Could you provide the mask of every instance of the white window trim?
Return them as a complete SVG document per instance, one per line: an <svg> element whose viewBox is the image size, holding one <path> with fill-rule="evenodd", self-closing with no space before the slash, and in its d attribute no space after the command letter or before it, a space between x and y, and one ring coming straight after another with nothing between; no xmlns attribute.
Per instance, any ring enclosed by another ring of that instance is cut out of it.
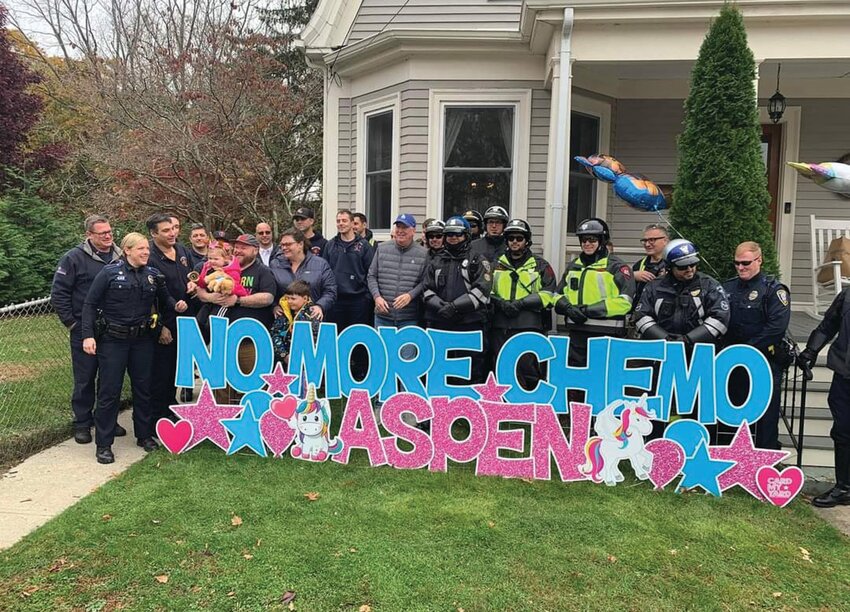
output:
<svg viewBox="0 0 850 612"><path fill-rule="evenodd" d="M399 208L400 125L400 92L369 101L357 105L357 142L355 192L355 210L366 213L366 184L365 175L367 151L367 122L369 117L387 112L393 112L392 131L392 158L390 218L391 222L397 216ZM370 228L378 240L389 239L390 227L382 228L372 227L370 219Z"/></svg>
<svg viewBox="0 0 850 612"><path fill-rule="evenodd" d="M570 111L599 118L599 141L598 150L594 153L607 154L612 154L611 147L611 120L612 112L610 103L578 94L573 92ZM607 184L597 180L595 211L595 216L605 220L607 215L609 188ZM575 236L575 233L568 233L567 236Z"/></svg>
<svg viewBox="0 0 850 612"><path fill-rule="evenodd" d="M442 219L443 185L443 157L445 108L453 106L514 106L514 125L510 212L512 218L527 218L527 212L531 109L531 101L532 93L530 89L437 89L430 91L429 102L429 137L428 150L426 204L427 216Z"/></svg>

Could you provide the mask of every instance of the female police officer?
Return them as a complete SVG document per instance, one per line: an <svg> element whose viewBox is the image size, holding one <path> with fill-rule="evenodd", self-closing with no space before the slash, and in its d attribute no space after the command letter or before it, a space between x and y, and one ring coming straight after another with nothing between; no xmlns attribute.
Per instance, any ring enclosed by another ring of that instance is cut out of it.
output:
<svg viewBox="0 0 850 612"><path fill-rule="evenodd" d="M161 308L183 312L188 308L185 301L176 302L169 294L159 270L147 265L150 253L148 239L139 233L130 233L121 242L124 258L105 266L93 281L83 306L82 317L83 351L98 357L99 379L95 417L96 460L106 465L115 461L111 450L125 371L129 373L132 387L134 430L138 445L148 452L156 449L158 445L153 438L153 426L151 415L151 376L155 341L161 329L152 313L152 306L158 297Z"/></svg>

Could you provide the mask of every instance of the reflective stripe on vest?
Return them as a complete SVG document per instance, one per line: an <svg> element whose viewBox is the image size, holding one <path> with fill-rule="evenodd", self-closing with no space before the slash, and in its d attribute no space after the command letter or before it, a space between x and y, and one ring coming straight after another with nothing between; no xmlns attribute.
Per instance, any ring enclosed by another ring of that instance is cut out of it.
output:
<svg viewBox="0 0 850 612"><path fill-rule="evenodd" d="M565 287L563 293L572 305L591 305L610 298L624 297L626 302L632 302L627 296L620 296L620 290L614 281L614 277L607 269L608 259L606 256L588 267L572 268L568 271ZM621 312L608 312L609 317L623 316L628 312L627 308ZM577 279L577 289L572 288L574 278Z"/></svg>
<svg viewBox="0 0 850 612"><path fill-rule="evenodd" d="M504 255L499 260L493 276L493 294L505 301L512 301L521 299L532 294L539 293L542 288L542 277L537 269L537 262L534 257L529 257L520 268L512 268Z"/></svg>

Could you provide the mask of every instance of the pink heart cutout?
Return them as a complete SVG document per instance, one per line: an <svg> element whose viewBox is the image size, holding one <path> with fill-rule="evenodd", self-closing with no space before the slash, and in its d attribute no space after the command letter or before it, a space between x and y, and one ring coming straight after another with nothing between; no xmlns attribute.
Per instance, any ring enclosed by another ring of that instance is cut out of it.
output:
<svg viewBox="0 0 850 612"><path fill-rule="evenodd" d="M649 478L657 490L661 490L675 478L680 472L685 463L685 452L679 443L669 439L659 438L646 443L645 449L653 454L653 462L649 474Z"/></svg>
<svg viewBox="0 0 850 612"><path fill-rule="evenodd" d="M180 454L188 447L193 435L193 427L191 421L182 420L175 423L166 418L160 418L156 424L156 430L157 436L163 446L173 454Z"/></svg>
<svg viewBox="0 0 850 612"><path fill-rule="evenodd" d="M293 441L295 436L295 431L291 429L288 423L288 419L284 419L274 414L273 409L264 413L260 419L260 431L263 440L272 452L275 457L280 457Z"/></svg>
<svg viewBox="0 0 850 612"><path fill-rule="evenodd" d="M283 398L274 400L271 403L270 411L280 419L287 420L291 417L297 408L298 400L294 395L288 395Z"/></svg>
<svg viewBox="0 0 850 612"><path fill-rule="evenodd" d="M756 477L758 488L769 502L779 507L786 507L801 490L804 482L804 475L801 469L795 466L786 467L781 473L775 468L770 466L764 466L758 470Z"/></svg>

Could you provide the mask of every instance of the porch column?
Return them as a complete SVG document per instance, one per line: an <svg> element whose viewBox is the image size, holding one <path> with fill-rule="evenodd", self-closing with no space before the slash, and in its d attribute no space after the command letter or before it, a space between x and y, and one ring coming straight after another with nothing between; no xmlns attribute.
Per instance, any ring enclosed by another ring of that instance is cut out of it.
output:
<svg viewBox="0 0 850 612"><path fill-rule="evenodd" d="M571 39L574 17L573 8L565 8L558 60L557 70L553 70L552 90L553 97L550 115L550 125L555 127L554 136L549 142L554 144L554 151L550 148L550 153L554 153L554 163L552 167L553 186L549 217L550 223L547 223L544 247L544 256L553 266L558 274L562 273L565 265L565 254L564 245L567 219L566 210L569 188L569 162L572 73Z"/></svg>
<svg viewBox="0 0 850 612"><path fill-rule="evenodd" d="M760 71L760 67L764 61L764 59L755 59L755 73L754 84L756 104L758 108L759 98L759 89Z"/></svg>

